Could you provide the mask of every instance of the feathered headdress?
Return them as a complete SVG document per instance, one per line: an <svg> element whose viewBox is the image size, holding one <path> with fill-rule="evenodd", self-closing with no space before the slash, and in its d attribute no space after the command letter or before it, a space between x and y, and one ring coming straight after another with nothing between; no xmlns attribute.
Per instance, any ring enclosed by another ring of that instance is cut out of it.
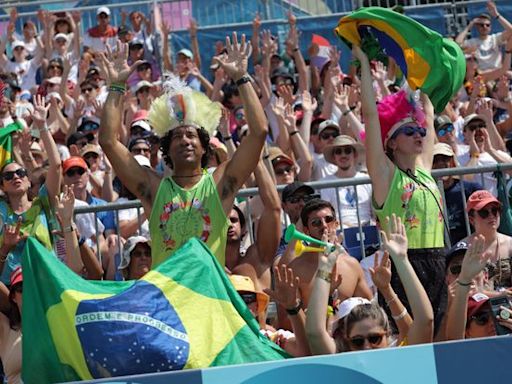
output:
<svg viewBox="0 0 512 384"><path fill-rule="evenodd" d="M203 128L212 134L217 127L221 117L221 107L219 103L211 101L205 94L193 90L177 77L171 74L166 76L166 79L163 84L164 94L156 99L152 104L148 116L150 124L153 127L156 134L163 136L168 132L178 127L185 126L192 126L198 128Z"/></svg>
<svg viewBox="0 0 512 384"><path fill-rule="evenodd" d="M414 123L424 127L425 116L420 104L415 98L415 94L410 90L403 89L398 92L387 96L381 100L377 106L381 131L382 142L384 146L398 128L407 123Z"/></svg>

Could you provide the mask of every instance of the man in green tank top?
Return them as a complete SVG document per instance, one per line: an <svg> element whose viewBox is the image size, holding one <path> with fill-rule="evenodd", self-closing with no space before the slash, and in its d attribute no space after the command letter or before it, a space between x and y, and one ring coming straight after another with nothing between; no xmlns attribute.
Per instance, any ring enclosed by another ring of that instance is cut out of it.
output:
<svg viewBox="0 0 512 384"><path fill-rule="evenodd" d="M151 214L149 222L152 245L153 268L158 265L172 254L190 238L197 237L208 245L220 263L224 265L228 223L227 216L232 208L236 193L256 167L267 135L267 121L257 95L247 74L247 64L251 49L243 36L239 44L236 34L233 34L233 45L227 37L227 57L218 59L219 64L237 85L249 126L249 133L231 159L218 166L211 176L205 172L209 151L209 136L217 127L221 115L220 105L212 102L203 94L186 87L174 78L168 79L164 84L165 93L154 101L149 112L150 125L161 138L161 149L166 163L173 171L173 175L163 179L151 169L138 164L128 150L117 138L122 123L123 99L127 79L140 62L128 67L126 60L128 45L119 44L116 57L102 56L102 63L109 85L109 93L103 108L100 129L100 143L121 182L140 199L145 211Z"/></svg>

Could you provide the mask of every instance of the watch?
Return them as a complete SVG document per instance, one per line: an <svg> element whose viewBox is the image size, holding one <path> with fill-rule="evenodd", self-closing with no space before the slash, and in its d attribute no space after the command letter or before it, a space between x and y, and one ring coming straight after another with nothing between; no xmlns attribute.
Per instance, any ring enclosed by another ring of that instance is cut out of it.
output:
<svg viewBox="0 0 512 384"><path fill-rule="evenodd" d="M302 308L303 302L302 304L302 300L299 299L297 306L293 308L289 309L285 309L288 315L293 315L291 316L297 315Z"/></svg>
<svg viewBox="0 0 512 384"><path fill-rule="evenodd" d="M236 86L238 87L244 84L252 81L251 77L249 75L245 75L243 76L235 82Z"/></svg>

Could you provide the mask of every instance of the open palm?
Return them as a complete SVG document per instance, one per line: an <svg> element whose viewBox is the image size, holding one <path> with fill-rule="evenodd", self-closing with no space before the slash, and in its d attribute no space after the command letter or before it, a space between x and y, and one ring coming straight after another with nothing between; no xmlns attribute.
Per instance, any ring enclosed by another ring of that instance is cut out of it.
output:
<svg viewBox="0 0 512 384"><path fill-rule="evenodd" d="M381 231L381 235L383 243L384 249L389 252L389 253L392 258L396 258L403 259L407 257L407 251L408 243L405 228L400 218L393 214L391 218L386 217L387 226L387 230L385 233Z"/></svg>
<svg viewBox="0 0 512 384"><path fill-rule="evenodd" d="M233 32L233 44L228 36L226 39L226 44L227 56L221 57L216 57L215 59L222 67L227 75L236 81L238 80L247 73L248 58L249 58L252 51L250 43L246 41L245 33L242 36L241 41L239 44L236 32Z"/></svg>

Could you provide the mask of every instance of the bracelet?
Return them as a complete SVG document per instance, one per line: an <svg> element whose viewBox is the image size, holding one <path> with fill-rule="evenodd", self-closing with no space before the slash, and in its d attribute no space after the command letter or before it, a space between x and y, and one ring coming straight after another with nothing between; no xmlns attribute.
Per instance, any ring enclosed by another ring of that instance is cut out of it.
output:
<svg viewBox="0 0 512 384"><path fill-rule="evenodd" d="M228 136L226 137L222 137L223 140L226 141L232 140L232 136Z"/></svg>
<svg viewBox="0 0 512 384"><path fill-rule="evenodd" d="M300 133L298 132L300 131L296 130L290 133L289 134L290 137L295 136L293 135Z"/></svg>
<svg viewBox="0 0 512 384"><path fill-rule="evenodd" d="M75 231L75 225L73 224L70 225L62 228L63 233L69 233Z"/></svg>
<svg viewBox="0 0 512 384"><path fill-rule="evenodd" d="M246 83L251 82L251 77L249 75L245 75L243 76L235 82L236 86L238 87Z"/></svg>
<svg viewBox="0 0 512 384"><path fill-rule="evenodd" d="M396 301L397 300L397 296L395 295L393 298L388 301L388 300L385 301L388 306L392 303Z"/></svg>
<svg viewBox="0 0 512 384"><path fill-rule="evenodd" d="M468 287L472 285L472 282L466 283L461 282L460 280L456 280L459 285L463 287Z"/></svg>
<svg viewBox="0 0 512 384"><path fill-rule="evenodd" d="M402 320L408 313L407 308L404 308L404 309L400 314L396 316L392 315L392 318L396 321Z"/></svg>
<svg viewBox="0 0 512 384"><path fill-rule="evenodd" d="M329 271L319 269L316 274L316 277L321 279L325 281L330 284L331 283L332 273Z"/></svg>
<svg viewBox="0 0 512 384"><path fill-rule="evenodd" d="M111 92L116 92L120 93L124 95L127 88L115 85L111 85L108 87L108 91Z"/></svg>
<svg viewBox="0 0 512 384"><path fill-rule="evenodd" d="M288 309L288 308L285 309L288 315L293 315L291 316L297 315L302 308L303 302L302 304L302 300L299 299L297 306L293 308Z"/></svg>

